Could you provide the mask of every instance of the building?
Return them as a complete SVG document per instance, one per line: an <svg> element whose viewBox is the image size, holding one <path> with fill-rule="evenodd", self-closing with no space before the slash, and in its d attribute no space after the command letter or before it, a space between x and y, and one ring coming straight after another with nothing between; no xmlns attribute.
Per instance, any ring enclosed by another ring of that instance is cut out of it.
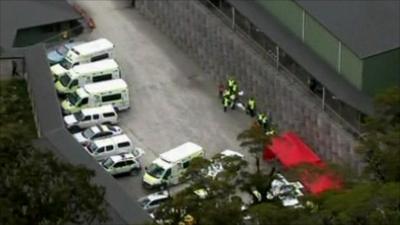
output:
<svg viewBox="0 0 400 225"><path fill-rule="evenodd" d="M325 1L281 0L227 0L155 1L135 0L135 8L156 25L201 66L204 72L217 83L226 81L229 74L235 77L247 95L256 97L258 109L271 113L273 121L282 130L291 130L297 133L326 160L338 163L345 163L360 171L362 163L354 149L357 138L360 134L360 125L365 115L373 114L373 96L384 89L399 83L399 28L399 1Z"/></svg>
<svg viewBox="0 0 400 225"><path fill-rule="evenodd" d="M370 114L372 110L369 99L385 89L395 85L400 85L400 1L325 1L293 0L269 1L261 0L247 1L227 0L235 9L244 16L260 31L275 43L299 65L331 92L335 96L345 103L363 113ZM340 94L347 90L347 95ZM341 84L335 80L343 80Z"/></svg>
<svg viewBox="0 0 400 225"><path fill-rule="evenodd" d="M2 31L0 35L0 46L4 49L16 47L25 47L40 42L50 42L55 41L81 33L83 28L80 22L82 16L78 13L64 0L45 1L35 0L24 0L18 1L7 0L3 1L0 1L0 26Z"/></svg>

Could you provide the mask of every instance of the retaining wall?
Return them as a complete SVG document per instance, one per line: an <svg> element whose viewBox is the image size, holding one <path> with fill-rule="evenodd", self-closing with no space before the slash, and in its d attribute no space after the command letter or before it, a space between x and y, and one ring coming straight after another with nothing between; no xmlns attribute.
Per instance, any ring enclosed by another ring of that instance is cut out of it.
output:
<svg viewBox="0 0 400 225"><path fill-rule="evenodd" d="M352 135L346 131L323 111L320 102L311 97L305 86L293 81L290 76L283 71L276 69L273 62L262 57L252 48L247 41L226 25L206 7L195 0L166 0L162 1L148 0L136 0L136 8L170 38L201 66L205 76L208 76L217 83L226 81L228 75L233 74L238 81L240 87L246 94L256 96L257 108L271 113L274 122L278 124L280 131L291 130L297 132L323 159L337 163L345 163L360 172L361 164L359 158L354 151L355 139Z"/></svg>

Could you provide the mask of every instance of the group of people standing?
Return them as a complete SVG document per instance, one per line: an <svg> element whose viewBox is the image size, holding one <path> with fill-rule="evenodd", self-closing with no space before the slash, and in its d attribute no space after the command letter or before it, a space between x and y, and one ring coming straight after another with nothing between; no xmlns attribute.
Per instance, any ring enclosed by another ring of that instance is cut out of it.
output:
<svg viewBox="0 0 400 225"><path fill-rule="evenodd" d="M229 106L233 111L238 103L238 98L240 94L239 87L237 81L231 77L227 81L226 87L224 84L220 83L218 87L219 95L222 100L223 108L224 112L226 112ZM254 97L250 97L247 101L245 106L246 114L251 115L249 116L254 117L257 115L257 121L259 126L263 128L266 135L271 135L275 134L275 131L270 120L270 116L263 112L261 112L257 114L256 110L256 102Z"/></svg>

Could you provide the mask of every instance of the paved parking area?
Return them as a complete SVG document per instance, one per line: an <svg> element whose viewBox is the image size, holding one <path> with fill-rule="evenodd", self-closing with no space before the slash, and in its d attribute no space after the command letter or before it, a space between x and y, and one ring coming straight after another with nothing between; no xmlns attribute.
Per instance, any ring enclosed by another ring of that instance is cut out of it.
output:
<svg viewBox="0 0 400 225"><path fill-rule="evenodd" d="M200 144L206 151L206 155L211 156L225 149L240 150L239 144L236 140L237 134L250 125L252 120L242 112L236 111L224 112L217 96L217 89L213 81L207 79L207 75L189 58L153 25L144 18L134 9L130 7L128 1L79 1L80 5L91 15L96 23L96 29L88 35L88 39L107 38L116 45L116 59L122 68L123 77L130 86L131 108L127 111L120 113L120 125L138 146L144 149L146 153L142 160L146 166L161 153L188 141ZM145 191L140 188L141 176L136 177L121 177L117 180L129 193L138 197L144 195ZM249 159L253 160L246 151L241 151Z"/></svg>

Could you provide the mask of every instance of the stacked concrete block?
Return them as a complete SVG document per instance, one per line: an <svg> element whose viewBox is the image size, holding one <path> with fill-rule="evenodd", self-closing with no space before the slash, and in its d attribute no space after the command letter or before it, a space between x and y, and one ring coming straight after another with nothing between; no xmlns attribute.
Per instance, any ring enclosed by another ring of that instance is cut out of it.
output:
<svg viewBox="0 0 400 225"><path fill-rule="evenodd" d="M277 70L274 60L258 53L249 45L248 41L233 31L203 5L197 1L193 0L156 1L150 0L137 0L137 7L142 14L150 20L164 32L193 59L198 62L205 73L217 83L226 81L228 75L234 75L240 82L240 88L244 90L247 96L255 96L257 101L257 107L262 111L270 112L274 121L279 126L280 130L292 130L296 132L313 148L324 158L337 162L349 163L354 168L360 168L360 161L353 149L355 140L353 136L335 123L322 109L321 102L311 97L306 87L298 85L291 76L282 70Z"/></svg>

